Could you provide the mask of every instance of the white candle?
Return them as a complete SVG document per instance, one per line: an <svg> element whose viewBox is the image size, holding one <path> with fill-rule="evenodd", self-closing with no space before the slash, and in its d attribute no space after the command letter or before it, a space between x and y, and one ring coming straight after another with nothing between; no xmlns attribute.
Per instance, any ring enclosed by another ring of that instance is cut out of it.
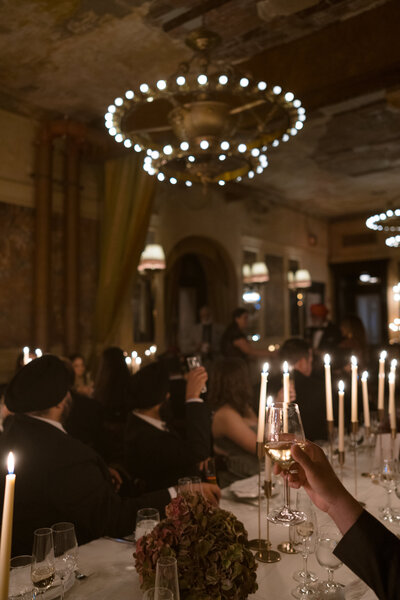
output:
<svg viewBox="0 0 400 600"><path fill-rule="evenodd" d="M380 355L379 364L378 390L378 410L384 410L384 395L385 373L385 360L387 355L387 351L382 351Z"/></svg>
<svg viewBox="0 0 400 600"><path fill-rule="evenodd" d="M356 356L352 356L351 359L351 422L354 423L358 422L358 389L357 384L358 368Z"/></svg>
<svg viewBox="0 0 400 600"><path fill-rule="evenodd" d="M23 348L23 365L25 365L29 363L30 362L29 351L29 346L28 348L27 346Z"/></svg>
<svg viewBox="0 0 400 600"><path fill-rule="evenodd" d="M271 480L271 459L269 455L267 453L265 456L265 481L270 482Z"/></svg>
<svg viewBox="0 0 400 600"><path fill-rule="evenodd" d="M395 376L394 372L390 372L388 377L389 383L389 409L390 427L391 431L396 431L397 427L396 426L396 418L395 395Z"/></svg>
<svg viewBox="0 0 400 600"><path fill-rule="evenodd" d="M37 358L42 357L43 353L41 349L39 348L38 347L35 351L35 354Z"/></svg>
<svg viewBox="0 0 400 600"><path fill-rule="evenodd" d="M14 498L15 484L14 459L11 451L8 456L8 471L9 473L6 477L2 521L0 547L0 600L7 600L8 596L9 578L11 552Z"/></svg>
<svg viewBox="0 0 400 600"><path fill-rule="evenodd" d="M134 373L138 372L140 369L140 368L142 361L141 357L137 356L136 357L134 361Z"/></svg>
<svg viewBox="0 0 400 600"><path fill-rule="evenodd" d="M340 380L338 386L339 390L338 395L339 406L338 411L338 448L339 452L344 452L344 382Z"/></svg>
<svg viewBox="0 0 400 600"><path fill-rule="evenodd" d="M137 351L132 351L131 355L132 363L135 360L137 356L138 356Z"/></svg>
<svg viewBox="0 0 400 600"><path fill-rule="evenodd" d="M130 372L132 372L132 360L128 355L126 358L125 356L125 361Z"/></svg>
<svg viewBox="0 0 400 600"><path fill-rule="evenodd" d="M266 400L268 373L269 367L268 363L264 363L262 372L261 373L261 383L260 387L259 408L258 421L257 438L257 442L262 443L264 442L265 416Z"/></svg>
<svg viewBox="0 0 400 600"><path fill-rule="evenodd" d="M395 374L396 374L397 360L395 359L394 358L391 362L391 364L390 371L394 373Z"/></svg>
<svg viewBox="0 0 400 600"><path fill-rule="evenodd" d="M330 358L330 354L325 354L324 360L325 374L325 384L326 406L326 417L327 421L333 421L333 413L332 394L331 371Z"/></svg>
<svg viewBox="0 0 400 600"><path fill-rule="evenodd" d="M366 427L370 427L370 413L369 409L368 388L367 380L368 378L368 372L364 371L362 374L361 380L362 384L363 400L364 423L365 428Z"/></svg>
<svg viewBox="0 0 400 600"><path fill-rule="evenodd" d="M283 400L285 403L289 403L290 399L289 392L289 366L287 361L286 360L283 364Z"/></svg>

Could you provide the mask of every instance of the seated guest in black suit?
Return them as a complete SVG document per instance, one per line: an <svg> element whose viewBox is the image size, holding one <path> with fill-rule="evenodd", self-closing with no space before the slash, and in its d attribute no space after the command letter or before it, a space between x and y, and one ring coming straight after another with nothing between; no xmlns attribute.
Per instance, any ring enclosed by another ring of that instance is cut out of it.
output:
<svg viewBox="0 0 400 600"><path fill-rule="evenodd" d="M299 407L306 438L312 441L326 439L327 435L326 422L326 406L324 381L316 376L312 375L312 367L313 357L310 344L301 338L290 338L283 343L280 352L281 361L287 361L293 370L291 375L294 381L296 399L295 401Z"/></svg>
<svg viewBox="0 0 400 600"><path fill-rule="evenodd" d="M195 475L199 475L199 464L211 455L211 425L209 408L200 398L201 391L207 379L207 373L203 367L190 371L187 380L185 410L185 427L184 435L177 432L172 425L163 421L163 411L168 397L169 383L168 372L161 363L154 363L143 368L132 378L131 393L131 401L134 408L129 417L125 433L125 464L132 478L144 481L146 492L171 485L181 477Z"/></svg>
<svg viewBox="0 0 400 600"><path fill-rule="evenodd" d="M114 492L108 470L101 458L91 448L72 438L65 432L62 423L68 412L71 400L69 391L70 377L64 362L56 356L45 355L26 365L16 374L6 390L6 405L14 415L8 419L6 429L0 439L0 464L4 465L9 451L15 452L17 480L15 495L13 532L13 554L30 554L32 547L33 531L37 528L51 526L54 522L67 521L75 524L79 544L106 535L118 537L130 534L134 529L137 509L144 507L153 507L162 510L176 493L174 489L166 489L134 498L122 498ZM206 494L213 490L219 495L217 486L204 487ZM0 477L0 497L3 498L4 477Z"/></svg>

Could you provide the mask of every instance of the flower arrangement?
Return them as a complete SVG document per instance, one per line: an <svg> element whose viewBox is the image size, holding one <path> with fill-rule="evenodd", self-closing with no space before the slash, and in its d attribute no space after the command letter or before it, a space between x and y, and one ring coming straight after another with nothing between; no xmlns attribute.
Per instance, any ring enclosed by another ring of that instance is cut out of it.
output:
<svg viewBox="0 0 400 600"><path fill-rule="evenodd" d="M172 500L166 508L167 518L160 522L153 531L138 540L134 556L136 560L135 566L139 574L142 589L147 589L154 585L156 564L159 556L173 556L177 558L181 600L217 600L244 599L258 588L256 581L256 562L252 553L247 547L247 533L242 523L231 513L213 506L199 494L183 494Z"/></svg>

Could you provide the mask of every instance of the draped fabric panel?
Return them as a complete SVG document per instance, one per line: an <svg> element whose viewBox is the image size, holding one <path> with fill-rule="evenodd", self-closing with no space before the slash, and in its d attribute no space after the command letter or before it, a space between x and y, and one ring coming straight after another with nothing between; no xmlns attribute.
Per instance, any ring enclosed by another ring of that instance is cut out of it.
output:
<svg viewBox="0 0 400 600"><path fill-rule="evenodd" d="M133 328L131 310L131 292L141 254L144 247L152 209L155 187L155 181L142 170L142 159L133 153L124 157L107 161L105 167L105 191L101 231L99 277L95 313L95 333L96 353L106 346L117 345L127 348L133 344L132 334Z"/></svg>

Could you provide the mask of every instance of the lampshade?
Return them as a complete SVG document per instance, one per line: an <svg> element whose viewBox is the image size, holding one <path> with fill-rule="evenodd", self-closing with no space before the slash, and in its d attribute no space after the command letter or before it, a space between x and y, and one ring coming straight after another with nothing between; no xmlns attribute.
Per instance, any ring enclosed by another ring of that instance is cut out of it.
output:
<svg viewBox="0 0 400 600"><path fill-rule="evenodd" d="M261 262L256 262L252 264L251 271L251 283L266 283L269 279L269 273L266 263L259 261Z"/></svg>
<svg viewBox="0 0 400 600"><path fill-rule="evenodd" d="M297 288L306 288L311 287L312 284L310 272L306 269L300 269L298 270L297 270L294 276L294 281L296 289Z"/></svg>
<svg viewBox="0 0 400 600"><path fill-rule="evenodd" d="M246 264L244 264L242 268L242 274L243 282L246 283L250 283L251 281L251 269L250 265Z"/></svg>
<svg viewBox="0 0 400 600"><path fill-rule="evenodd" d="M141 255L138 267L138 272L164 270L166 266L165 259L165 255L162 246L158 244L148 244L145 248Z"/></svg>
<svg viewBox="0 0 400 600"><path fill-rule="evenodd" d="M289 289L295 289L296 285L295 284L295 275L293 271L289 271L287 275L287 277L288 285Z"/></svg>

